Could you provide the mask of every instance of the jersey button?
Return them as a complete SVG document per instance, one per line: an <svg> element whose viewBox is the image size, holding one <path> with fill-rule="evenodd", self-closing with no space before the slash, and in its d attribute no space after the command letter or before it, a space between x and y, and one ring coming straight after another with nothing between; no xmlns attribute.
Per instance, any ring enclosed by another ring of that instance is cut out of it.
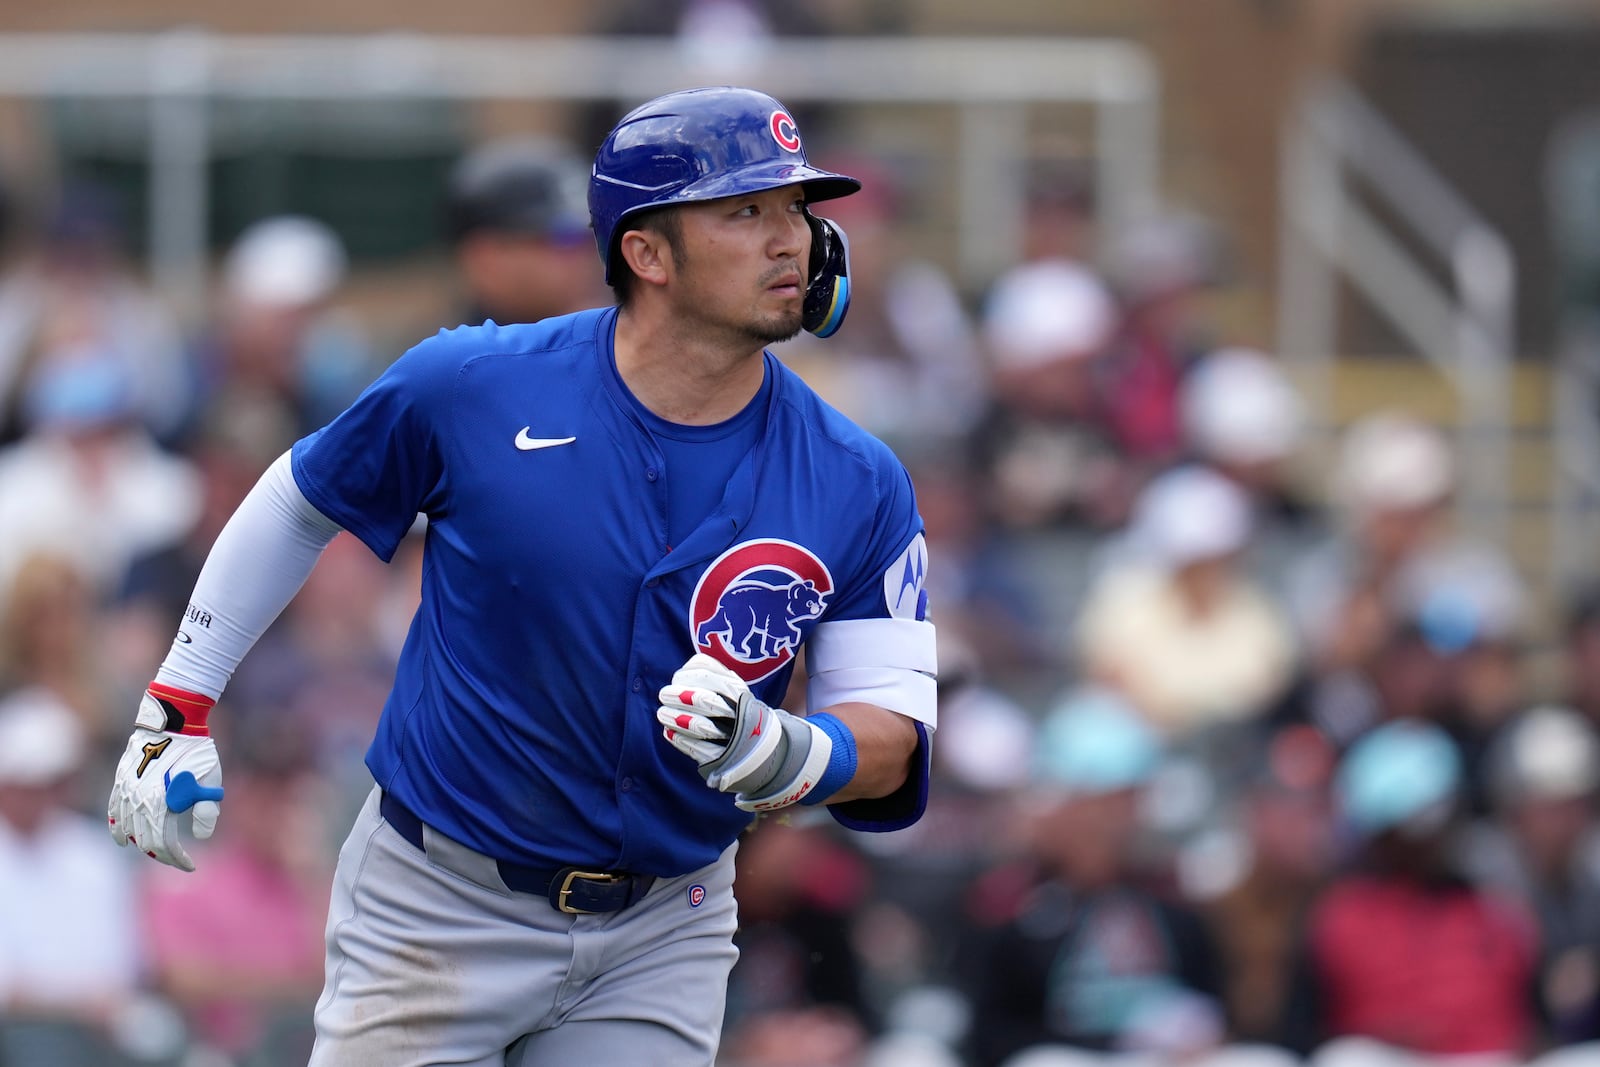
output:
<svg viewBox="0 0 1600 1067"><path fill-rule="evenodd" d="M652 466L646 469L645 474L647 479L653 482L657 480L659 473L657 468Z"/></svg>
<svg viewBox="0 0 1600 1067"><path fill-rule="evenodd" d="M625 792L623 793L630 792L633 788L633 780L629 777L625 777L620 780L619 785L620 791Z"/></svg>
<svg viewBox="0 0 1600 1067"><path fill-rule="evenodd" d="M646 587L653 588L659 586L661 580L657 577L652 577L646 581Z"/></svg>
<svg viewBox="0 0 1600 1067"><path fill-rule="evenodd" d="M643 687L643 679L637 676L632 679L631 687L633 692L640 692Z"/></svg>

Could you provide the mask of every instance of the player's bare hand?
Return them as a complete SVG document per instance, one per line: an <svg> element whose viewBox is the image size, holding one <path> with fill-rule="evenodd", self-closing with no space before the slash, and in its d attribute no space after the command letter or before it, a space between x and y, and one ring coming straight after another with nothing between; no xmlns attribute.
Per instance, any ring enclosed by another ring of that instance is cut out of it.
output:
<svg viewBox="0 0 1600 1067"><path fill-rule="evenodd" d="M152 858L185 871L193 871L196 867L179 840L180 830L189 830L197 840L211 837L220 814L222 772L214 741L210 738L167 731L167 716L154 695L146 693L125 751L119 761L108 806L108 827L118 845L133 844Z"/></svg>

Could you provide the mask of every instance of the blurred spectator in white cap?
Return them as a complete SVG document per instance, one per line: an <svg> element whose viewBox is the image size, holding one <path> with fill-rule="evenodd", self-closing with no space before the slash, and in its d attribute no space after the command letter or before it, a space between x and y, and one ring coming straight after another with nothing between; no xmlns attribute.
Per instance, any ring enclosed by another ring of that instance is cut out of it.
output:
<svg viewBox="0 0 1600 1067"><path fill-rule="evenodd" d="M75 778L85 756L86 737L77 717L53 695L39 688L13 691L0 700L0 871L0 1008L7 1024L0 1028L0 1052L6 1063L59 1064L120 1063L108 1043L121 1011L132 1005L140 974L135 883L127 855L105 848L103 822L75 808Z"/></svg>
<svg viewBox="0 0 1600 1067"><path fill-rule="evenodd" d="M1244 722L1261 716L1289 685L1295 668L1294 642L1286 619L1241 563L1251 541L1253 520L1248 499L1238 486L1209 468L1190 466L1169 471L1152 481L1138 500L1123 550L1094 580L1076 626L1076 655L1085 676L1125 694L1139 711L1171 737L1180 738L1212 725Z"/></svg>
<svg viewBox="0 0 1600 1067"><path fill-rule="evenodd" d="M1203 357L1183 383L1181 399L1182 415L1188 443L1195 457L1214 466L1251 491L1270 492L1281 490L1286 466L1304 441L1306 415L1304 402L1274 359L1255 349L1234 347L1219 349Z"/></svg>
<svg viewBox="0 0 1600 1067"><path fill-rule="evenodd" d="M1304 523L1313 507L1304 498L1297 463L1308 425L1305 403L1277 361L1262 351L1234 346L1214 351L1201 358L1184 380L1180 399L1188 452L1194 460L1215 468L1251 494L1259 520Z"/></svg>
<svg viewBox="0 0 1600 1067"><path fill-rule="evenodd" d="M326 224L305 216L286 215L265 218L248 226L231 245L222 265L216 315L195 343L194 361L198 378L198 410L277 424L283 448L339 413L379 372L366 333L354 315L333 303L348 273L348 255L338 235Z"/></svg>
<svg viewBox="0 0 1600 1067"><path fill-rule="evenodd" d="M1311 907L1297 955L1300 963L1285 1024L1284 1043L1305 1053L1336 1038L1368 1038L1404 1052L1436 1056L1521 1057L1531 1049L1536 1027L1531 993L1538 939L1532 918L1513 898L1479 889L1460 877L1450 853L1461 805L1462 763L1454 742L1435 724L1410 719L1388 722L1360 737L1341 759L1334 782L1339 815L1355 849L1348 869L1336 876Z"/></svg>
<svg viewBox="0 0 1600 1067"><path fill-rule="evenodd" d="M1379 412L1355 422L1344 432L1329 480L1329 494L1338 530L1297 568L1291 584L1291 602L1311 654L1320 670L1331 671L1364 665L1382 647L1402 618L1397 586L1400 573L1433 550L1455 542L1448 515L1459 477L1454 456L1440 431L1412 416L1396 412Z"/></svg>
<svg viewBox="0 0 1600 1067"><path fill-rule="evenodd" d="M1304 553L1327 536L1324 511L1306 494L1298 463L1307 425L1305 404L1276 359L1262 351L1232 346L1206 354L1184 379L1180 401L1189 457L1224 474L1250 495L1256 520L1256 535L1251 567L1277 596L1285 595L1289 572Z"/></svg>
<svg viewBox="0 0 1600 1067"><path fill-rule="evenodd" d="M1033 528L1069 520L1102 524L1120 521L1120 513L1102 519L1106 496L1118 482L1118 457L1104 437L1096 385L1097 368L1116 323L1116 308L1108 289L1088 267L1064 258L1029 261L1001 275L988 295L982 315L982 336L990 365L994 407L981 431L991 473L996 514L1008 527Z"/></svg>
<svg viewBox="0 0 1600 1067"><path fill-rule="evenodd" d="M9 441L28 431L26 409L28 394L60 363L96 359L112 362L124 378L128 415L163 440L176 431L189 408L192 393L180 328L170 309L132 270L126 260L123 209L110 189L93 183L72 179L57 190L40 226L27 228L18 258L0 281L0 441Z"/></svg>
<svg viewBox="0 0 1600 1067"><path fill-rule="evenodd" d="M984 966L975 975L976 1012L972 1032L972 1059L976 1067L994 1067L1027 1048L1053 1045L1184 1057L1215 1047L1223 1038L1220 961L1204 921L1165 891L1167 875L1144 854L1141 815L1144 794L1163 758L1162 739L1122 697L1108 690L1084 689L1069 693L1044 719L1036 748L1034 848L1039 877L1014 914L995 931Z"/></svg>
<svg viewBox="0 0 1600 1067"><path fill-rule="evenodd" d="M25 407L29 436L0 451L0 529L7 531L0 543L0 589L8 586L25 556L42 549L72 561L100 596L117 588L134 556L178 543L198 516L200 486L190 463L158 447L147 428L137 419L129 370L113 356L85 354L80 358L55 363L42 370L28 391Z"/></svg>
<svg viewBox="0 0 1600 1067"><path fill-rule="evenodd" d="M1600 794L1600 732L1574 709L1553 705L1540 705L1519 714L1497 734L1486 761L1486 773L1495 815L1475 825L1465 841L1464 861L1475 878L1521 897L1538 919L1542 946L1538 991L1549 1042L1556 1044L1600 1040L1600 829L1595 801Z"/></svg>

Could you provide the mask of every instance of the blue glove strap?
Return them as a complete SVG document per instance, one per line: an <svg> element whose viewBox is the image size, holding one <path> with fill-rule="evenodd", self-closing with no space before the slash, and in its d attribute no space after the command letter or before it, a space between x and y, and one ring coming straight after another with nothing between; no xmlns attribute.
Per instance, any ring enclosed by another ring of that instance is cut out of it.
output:
<svg viewBox="0 0 1600 1067"><path fill-rule="evenodd" d="M225 791L220 787L205 787L200 785L192 772L184 771L166 779L166 795L167 807L171 812L180 813L186 812L196 803L202 801L222 801Z"/></svg>
<svg viewBox="0 0 1600 1067"><path fill-rule="evenodd" d="M847 726L831 714L823 713L806 717L806 721L818 727L831 738L833 745L829 764L817 786L800 801L800 805L814 805L824 803L834 794L844 787L854 777L857 767L858 757L855 738Z"/></svg>

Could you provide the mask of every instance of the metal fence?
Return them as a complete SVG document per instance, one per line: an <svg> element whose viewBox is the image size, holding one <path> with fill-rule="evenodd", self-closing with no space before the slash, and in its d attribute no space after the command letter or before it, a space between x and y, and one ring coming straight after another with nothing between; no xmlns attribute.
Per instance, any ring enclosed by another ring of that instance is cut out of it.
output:
<svg viewBox="0 0 1600 1067"><path fill-rule="evenodd" d="M181 309L195 309L203 298L207 200L206 166L214 141L210 103L221 100L393 100L638 102L666 91L698 84L752 84L792 103L947 105L957 113L955 151L944 163L955 171L957 272L974 285L1015 259L1022 238L1024 176L1017 163L1029 154L1029 109L1049 103L1083 104L1093 112L1092 158L1101 220L1114 224L1154 211L1159 201L1159 84L1154 66L1140 46L1116 40L961 38L784 38L761 50L711 52L679 46L672 39L615 37L275 36L232 36L185 29L156 34L0 34L0 96L123 107L142 103L147 130L149 249L151 276Z"/></svg>

